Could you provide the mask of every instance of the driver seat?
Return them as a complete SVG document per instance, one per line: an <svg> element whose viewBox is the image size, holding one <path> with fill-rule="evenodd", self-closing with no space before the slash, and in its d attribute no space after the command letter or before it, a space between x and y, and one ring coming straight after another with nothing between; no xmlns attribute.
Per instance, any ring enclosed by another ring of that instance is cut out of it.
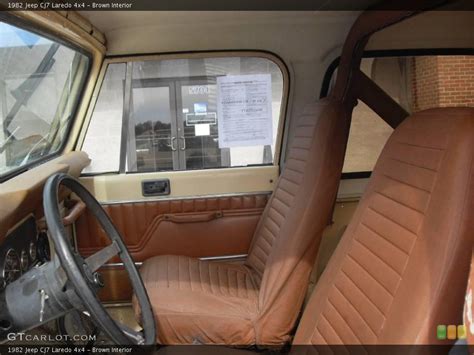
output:
<svg viewBox="0 0 474 355"><path fill-rule="evenodd" d="M243 265L220 262L210 262L188 257L167 255L150 258L143 263L140 272L155 315L157 328L157 342L163 344L216 344L239 345L268 344L280 345L288 342L301 308L308 287L310 273L314 264L323 230L329 222L340 179L349 127L350 115L340 102L330 97L308 106L299 119L285 165L273 193L257 226L246 261ZM138 306L134 299L133 304L138 321L140 316Z"/></svg>

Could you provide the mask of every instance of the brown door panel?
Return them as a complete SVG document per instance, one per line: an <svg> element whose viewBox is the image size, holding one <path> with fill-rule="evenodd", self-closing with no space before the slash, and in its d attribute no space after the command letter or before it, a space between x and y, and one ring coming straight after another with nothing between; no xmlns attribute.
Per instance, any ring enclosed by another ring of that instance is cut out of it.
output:
<svg viewBox="0 0 474 355"><path fill-rule="evenodd" d="M130 280L128 276L127 271L121 266L102 268L100 272L102 276L105 287L100 290L98 295L100 299L104 302L130 302L132 299L133 291Z"/></svg>
<svg viewBox="0 0 474 355"><path fill-rule="evenodd" d="M247 253L254 231L268 199L268 194L207 198L156 201L103 205L105 209L120 232L135 261L139 262L156 255L175 254L197 257L222 256ZM77 242L80 253L85 256L92 254L109 243L101 228L88 211L80 217L76 223Z"/></svg>

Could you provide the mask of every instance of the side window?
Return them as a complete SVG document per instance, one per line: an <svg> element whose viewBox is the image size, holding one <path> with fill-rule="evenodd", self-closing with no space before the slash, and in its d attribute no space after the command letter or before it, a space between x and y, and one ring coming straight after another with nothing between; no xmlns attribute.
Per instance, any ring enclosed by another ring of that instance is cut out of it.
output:
<svg viewBox="0 0 474 355"><path fill-rule="evenodd" d="M343 168L343 173L365 172L372 171L375 164L386 142L391 134L393 129L365 104L359 100L353 111L352 119Z"/></svg>
<svg viewBox="0 0 474 355"><path fill-rule="evenodd" d="M343 169L343 173L365 172L372 171L375 164L387 140L392 133L393 129L370 108L359 99L357 104L353 111L349 137L347 145ZM387 62L380 63L379 59L388 60L393 59L397 60L399 58L364 58L361 63L361 70L381 87L399 103L404 95L401 91L406 86L402 84L403 79L401 75L402 70L401 66L397 75L389 73ZM386 76L391 76L391 79L397 79L393 82ZM386 69L381 69L382 64ZM378 72L374 71L377 66Z"/></svg>
<svg viewBox="0 0 474 355"><path fill-rule="evenodd" d="M121 63L117 64L109 64L94 110L89 127L88 133L83 144L83 150L87 152L92 159L90 165L86 168L97 173L108 172L118 172L119 168L120 146L124 96L124 89L126 64Z"/></svg>
<svg viewBox="0 0 474 355"><path fill-rule="evenodd" d="M474 56L448 55L439 55L437 56L412 56L364 58L361 64L361 70L382 88L389 95L410 113L431 108L455 106L474 106L474 88L471 84L469 78L474 78ZM352 121L343 171L344 173L363 172L371 172L381 152L393 129L366 105L359 101L353 112ZM335 75L331 80L333 84Z"/></svg>
<svg viewBox="0 0 474 355"><path fill-rule="evenodd" d="M119 171L120 159L124 159L125 172L147 172L235 167L273 164L277 153L280 128L281 107L284 93L283 73L277 63L265 58L244 56L240 57L226 57L135 61L109 64L90 122L82 149L88 153L93 161L85 173L98 173L115 172ZM123 143L120 137L127 137Z"/></svg>

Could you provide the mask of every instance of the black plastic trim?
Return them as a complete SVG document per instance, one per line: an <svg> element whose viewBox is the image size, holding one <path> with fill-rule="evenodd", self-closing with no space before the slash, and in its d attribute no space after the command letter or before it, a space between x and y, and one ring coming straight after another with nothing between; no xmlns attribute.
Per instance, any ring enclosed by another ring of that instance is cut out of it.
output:
<svg viewBox="0 0 474 355"><path fill-rule="evenodd" d="M341 178L342 180L349 179L361 179L370 178L370 177L372 173L371 171L362 171L360 172L346 172L342 173Z"/></svg>
<svg viewBox="0 0 474 355"><path fill-rule="evenodd" d="M372 50L364 51L363 58L392 57L417 56L448 55L474 55L474 48L431 48L429 49L408 49L386 50ZM320 93L320 99L321 99L327 96L329 91L329 87L332 77L340 62L340 57L336 57L330 64L327 69L323 78L323 81ZM371 175L371 171L364 171L360 172L343 172L340 179L358 179L369 178Z"/></svg>

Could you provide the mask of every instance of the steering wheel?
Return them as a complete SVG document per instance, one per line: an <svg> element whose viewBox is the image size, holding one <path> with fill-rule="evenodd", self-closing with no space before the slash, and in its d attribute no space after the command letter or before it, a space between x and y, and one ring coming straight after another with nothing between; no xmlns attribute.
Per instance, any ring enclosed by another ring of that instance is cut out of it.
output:
<svg viewBox="0 0 474 355"><path fill-rule="evenodd" d="M142 280L132 258L119 233L99 203L92 195L78 180L64 173L52 175L46 182L43 195L44 213L56 253L73 290L83 307L88 312L107 335L117 344L151 345L155 343L156 335L156 326L150 302ZM109 260L116 255L120 256L131 282L132 286L141 309L142 324L143 330L139 332L132 330L121 323L113 320L100 301L97 295L98 290L103 286L103 281L97 270ZM74 249L63 224L60 210L58 197L61 185L65 187L78 196L101 225L111 242L107 247L86 258L81 257Z"/></svg>

